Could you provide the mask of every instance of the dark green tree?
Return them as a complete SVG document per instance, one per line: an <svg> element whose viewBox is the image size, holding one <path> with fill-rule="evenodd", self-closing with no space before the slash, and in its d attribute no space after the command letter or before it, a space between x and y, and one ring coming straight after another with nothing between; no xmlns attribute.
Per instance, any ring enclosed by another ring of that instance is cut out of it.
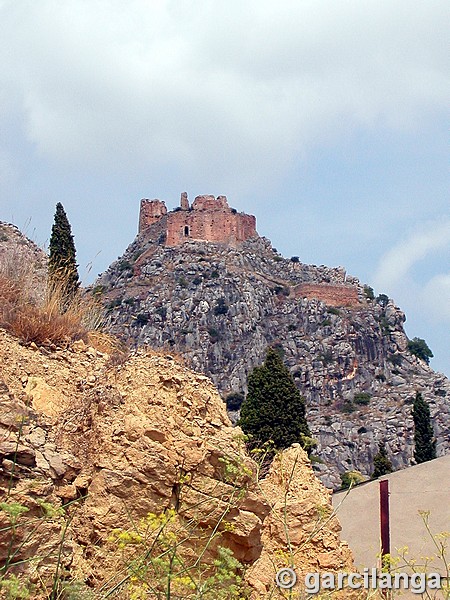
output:
<svg viewBox="0 0 450 600"><path fill-rule="evenodd" d="M78 271L76 261L76 252L71 227L64 209L61 203L57 203L52 229L49 246L49 259L48 266L50 283L54 285L61 285L63 293L69 299L75 295L80 285Z"/></svg>
<svg viewBox="0 0 450 600"><path fill-rule="evenodd" d="M251 434L254 440L259 446L263 446L266 442L273 441L275 449L281 449L289 447L293 443L299 443L306 449L310 450L312 441L305 414L305 401L300 394L288 369L284 364L280 355L275 349L269 348L263 365L254 368L248 379L248 393L241 407L241 414L239 424L246 434Z"/></svg>
<svg viewBox="0 0 450 600"><path fill-rule="evenodd" d="M372 478L377 478L381 476L393 472L393 466L390 460L389 460L384 442L380 442L378 446L378 453L375 455L373 460L374 470L372 474Z"/></svg>
<svg viewBox="0 0 450 600"><path fill-rule="evenodd" d="M430 359L434 356L431 350L428 346L424 339L419 338L415 336L413 339L408 341L408 348L409 352L413 354L422 360L429 364Z"/></svg>
<svg viewBox="0 0 450 600"><path fill-rule="evenodd" d="M430 412L428 404L423 398L420 392L416 392L412 412L414 424L414 442L415 446L414 453L414 457L417 464L422 463L436 458L436 442L431 421Z"/></svg>

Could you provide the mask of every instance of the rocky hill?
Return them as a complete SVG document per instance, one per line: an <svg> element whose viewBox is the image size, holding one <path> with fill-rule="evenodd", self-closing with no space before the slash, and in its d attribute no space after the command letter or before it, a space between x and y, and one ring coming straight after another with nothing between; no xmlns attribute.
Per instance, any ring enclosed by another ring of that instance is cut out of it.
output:
<svg viewBox="0 0 450 600"><path fill-rule="evenodd" d="M149 346L170 349L181 354L191 368L208 375L219 389L224 400L231 393L245 393L247 377L253 367L262 363L268 345L279 347L298 387L307 400L308 420L314 436L319 442L315 466L326 486L335 487L340 483L339 473L356 469L367 475L371 474L379 440L384 440L394 467L399 469L411 464L413 453L413 425L411 410L413 396L419 390L430 405L439 456L450 452L450 381L443 375L435 372L422 360L408 352L408 341L403 328L405 316L392 300L384 296L372 297L371 290L342 269L303 264L297 257L284 259L269 241L256 233L254 218L229 207L225 197L199 196L191 206L183 193L180 207L170 212L160 200L142 202L139 234L123 254L96 282L95 292L102 294L109 311L109 328L135 346Z"/></svg>
<svg viewBox="0 0 450 600"><path fill-rule="evenodd" d="M293 562L299 574L318 571L351 571L351 553L339 536L340 525L330 506L330 494L315 477L305 452L296 444L279 456L265 479L258 481L256 463L246 454L239 429L231 426L221 399L209 379L177 363L171 355L140 350L126 359L100 351L98 337L94 347L79 340L66 349L25 347L0 328L0 546L0 564L8 576L0 578L0 597L31 598L166 598L168 575L172 572L173 598L198 598L198 586L203 585L203 599L232 598L233 584L248 588L251 600L286 597L277 591L274 581L276 570ZM223 553L219 547L229 548L232 556ZM245 566L245 582L238 581Z"/></svg>

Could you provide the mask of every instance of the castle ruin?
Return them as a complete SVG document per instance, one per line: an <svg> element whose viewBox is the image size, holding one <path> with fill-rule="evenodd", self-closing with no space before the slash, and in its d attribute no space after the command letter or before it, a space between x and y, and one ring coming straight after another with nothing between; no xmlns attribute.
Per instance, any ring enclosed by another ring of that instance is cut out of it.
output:
<svg viewBox="0 0 450 600"><path fill-rule="evenodd" d="M226 196L221 196L205 195L197 196L190 207L186 191L181 194L180 205L175 210L168 212L164 202L156 199L152 200L145 199L141 200L139 223L139 234L143 234L155 223L165 224L165 246L177 246L189 241L204 241L228 244L233 246L250 238L258 236L256 229L256 216L239 213L234 209L229 207Z"/></svg>

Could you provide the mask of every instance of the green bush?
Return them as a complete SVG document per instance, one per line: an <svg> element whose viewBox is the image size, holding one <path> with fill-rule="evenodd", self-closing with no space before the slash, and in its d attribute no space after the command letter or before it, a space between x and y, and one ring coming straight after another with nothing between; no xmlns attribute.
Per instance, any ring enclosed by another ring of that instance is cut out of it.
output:
<svg viewBox="0 0 450 600"><path fill-rule="evenodd" d="M225 301L225 297L220 297L214 309L214 314L217 316L226 314L228 311L229 307Z"/></svg>
<svg viewBox="0 0 450 600"><path fill-rule="evenodd" d="M431 350L428 346L424 339L419 338L415 336L413 339L408 341L408 349L410 353L416 356L427 364L429 364L430 359L434 356Z"/></svg>
<svg viewBox="0 0 450 600"><path fill-rule="evenodd" d="M304 448L306 438L311 438L306 419L305 400L300 394L288 370L278 352L273 348L269 348L263 365L253 369L248 378L248 393L242 405L239 424L246 434L250 434L260 447L271 440L276 449L288 448L292 443L300 443Z"/></svg>
<svg viewBox="0 0 450 600"><path fill-rule="evenodd" d="M355 470L351 470L341 474L341 487L345 489L352 487L361 483L365 481L364 476L360 472Z"/></svg>
<svg viewBox="0 0 450 600"><path fill-rule="evenodd" d="M229 394L228 394L225 399L227 410L234 411L239 410L245 398L244 394L240 392L234 392Z"/></svg>
<svg viewBox="0 0 450 600"><path fill-rule="evenodd" d="M364 285L364 293L367 299L370 300L374 300L375 296L374 295L374 291L372 287L368 285Z"/></svg>
<svg viewBox="0 0 450 600"><path fill-rule="evenodd" d="M390 460L389 460L384 442L380 442L378 448L378 453L374 456L373 463L374 469L372 474L372 478L377 478L390 473L393 471L393 466Z"/></svg>
<svg viewBox="0 0 450 600"><path fill-rule="evenodd" d="M379 294L376 299L376 302L381 306L384 308L386 307L389 301L389 297L385 294Z"/></svg>
<svg viewBox="0 0 450 600"><path fill-rule="evenodd" d="M149 321L150 317L149 313L141 313L139 314L138 314L134 322L137 326L142 326L146 325Z"/></svg>
<svg viewBox="0 0 450 600"><path fill-rule="evenodd" d="M368 405L372 396L369 393L365 392L359 392L354 395L353 402L358 405Z"/></svg>

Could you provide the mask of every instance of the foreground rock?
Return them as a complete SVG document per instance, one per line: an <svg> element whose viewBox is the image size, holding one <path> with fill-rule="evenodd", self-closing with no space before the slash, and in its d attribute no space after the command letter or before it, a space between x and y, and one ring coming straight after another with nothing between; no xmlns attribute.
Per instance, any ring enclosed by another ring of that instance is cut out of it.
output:
<svg viewBox="0 0 450 600"><path fill-rule="evenodd" d="M246 576L253 598L267 598L273 590L276 568L283 565L291 544L299 571L351 569L351 557L347 546L339 541L339 523L331 514L329 494L314 476L306 456L300 447L293 447L275 461L267 478L257 483L257 464L246 455L239 429L231 427L223 402L209 379L180 365L171 356L140 352L123 362L79 341L69 350L42 353L39 349L25 348L0 329L1 398L0 427L1 493L7 503L0 512L0 528L7 528L0 535L1 560L19 564L11 570L35 583L38 589L42 581L51 587L56 568L66 582L74 580L86 591L90 588L104 594L117 586L118 597L130 598L136 583L127 570L128 551L138 549L143 542L138 532L168 515L179 529L164 530L167 540L177 539L180 554L186 562L202 555L202 566L210 564L223 545L247 568ZM11 547L11 519L17 520ZM12 507L22 506L17 516L11 517Z"/></svg>

